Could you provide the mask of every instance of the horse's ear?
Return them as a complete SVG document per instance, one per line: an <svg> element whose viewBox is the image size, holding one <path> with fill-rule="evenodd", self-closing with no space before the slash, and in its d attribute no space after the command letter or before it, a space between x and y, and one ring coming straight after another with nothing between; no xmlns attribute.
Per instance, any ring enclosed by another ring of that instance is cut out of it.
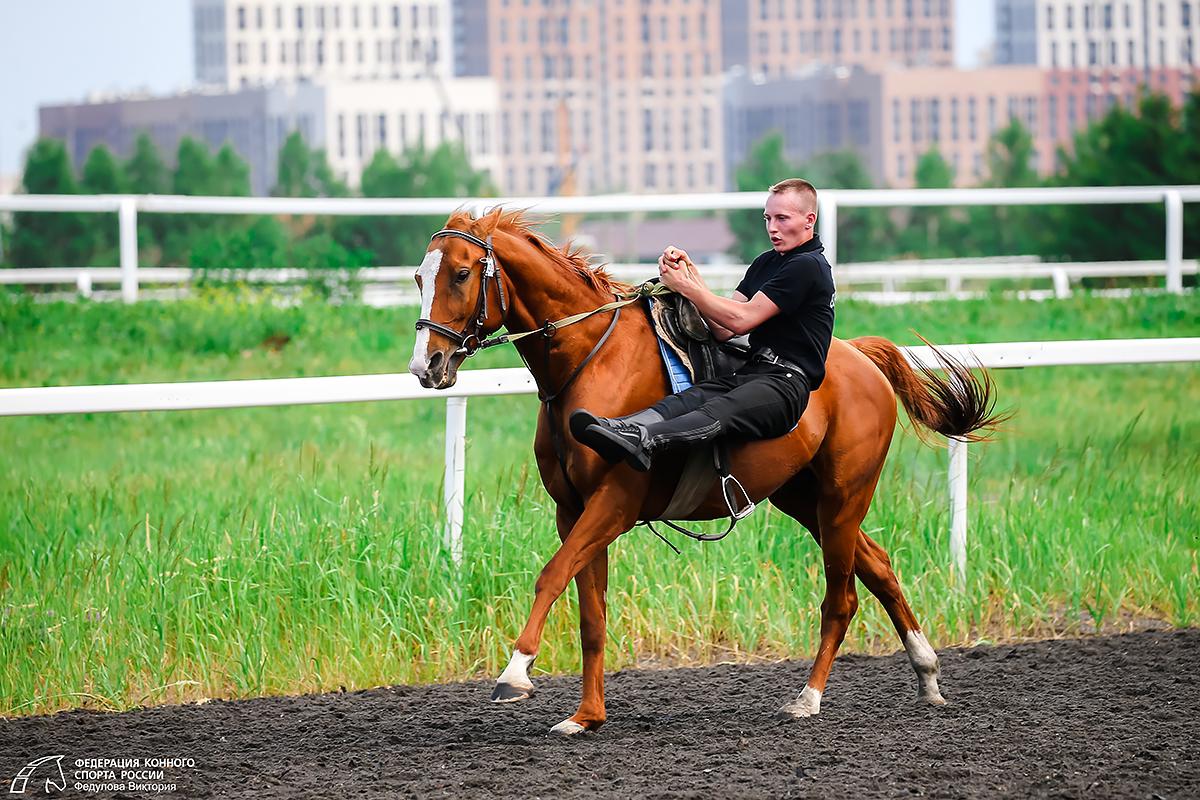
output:
<svg viewBox="0 0 1200 800"><path fill-rule="evenodd" d="M476 221L476 227L477 235L481 238L486 238L492 235L498 227L502 213L502 209L499 205Z"/></svg>

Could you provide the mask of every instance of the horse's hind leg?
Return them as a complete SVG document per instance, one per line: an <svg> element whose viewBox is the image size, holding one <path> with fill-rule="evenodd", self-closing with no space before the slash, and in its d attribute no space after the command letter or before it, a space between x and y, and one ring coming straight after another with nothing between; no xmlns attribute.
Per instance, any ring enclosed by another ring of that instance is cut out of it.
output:
<svg viewBox="0 0 1200 800"><path fill-rule="evenodd" d="M856 576L881 603L892 622L907 653L918 679L918 698L933 704L944 704L938 685L939 666L936 654L929 644L905 598L886 551L859 529L856 541L854 571ZM810 470L801 473L770 498L772 503L805 526L820 544L821 535L817 512L818 483L815 476Z"/></svg>

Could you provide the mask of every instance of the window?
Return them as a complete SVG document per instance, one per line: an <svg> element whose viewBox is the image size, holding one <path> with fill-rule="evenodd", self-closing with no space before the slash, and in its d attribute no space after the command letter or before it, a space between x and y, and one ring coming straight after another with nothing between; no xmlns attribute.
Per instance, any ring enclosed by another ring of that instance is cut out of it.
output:
<svg viewBox="0 0 1200 800"><path fill-rule="evenodd" d="M651 109L643 109L643 143L644 149L648 151L654 149L654 136L653 113Z"/></svg>
<svg viewBox="0 0 1200 800"><path fill-rule="evenodd" d="M304 7L296 7L296 27L299 31L304 29Z"/></svg>
<svg viewBox="0 0 1200 800"><path fill-rule="evenodd" d="M246 30L246 8L243 6L239 6L236 11L237 24L238 30Z"/></svg>

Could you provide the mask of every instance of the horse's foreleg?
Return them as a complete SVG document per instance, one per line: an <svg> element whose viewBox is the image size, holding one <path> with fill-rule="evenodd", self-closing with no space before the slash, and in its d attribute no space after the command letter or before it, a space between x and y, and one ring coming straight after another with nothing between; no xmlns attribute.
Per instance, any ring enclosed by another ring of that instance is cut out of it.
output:
<svg viewBox="0 0 1200 800"><path fill-rule="evenodd" d="M603 721L602 662L605 614L603 596L607 578L606 548L618 536L633 526L646 488L635 489L615 481L602 485L588 500L587 507L565 537L560 547L541 572L535 586L535 599L527 622L517 640L510 664L500 676L493 694L493 701L505 702L527 698L534 690L527 673L540 647L543 629L551 607L566 588L567 583L577 576L581 602L581 630L585 655L584 699L579 712L593 715L599 708L600 719L575 721L584 728L583 721L594 722L593 727ZM589 687L594 685L597 690L593 696Z"/></svg>
<svg viewBox="0 0 1200 800"><path fill-rule="evenodd" d="M604 689L604 651L606 639L606 595L608 572L607 549L600 551L575 577L579 600L581 651L582 649L582 695L579 707L575 714L554 726L551 732L568 735L596 729L606 721Z"/></svg>

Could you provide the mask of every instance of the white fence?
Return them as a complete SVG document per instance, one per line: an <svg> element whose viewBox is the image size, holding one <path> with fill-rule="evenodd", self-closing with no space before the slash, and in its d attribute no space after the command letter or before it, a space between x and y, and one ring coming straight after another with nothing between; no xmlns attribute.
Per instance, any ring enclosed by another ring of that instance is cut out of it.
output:
<svg viewBox="0 0 1200 800"><path fill-rule="evenodd" d="M0 389L0 416L137 411L156 411L441 398L447 399L444 493L447 544L455 562L461 562L465 458L466 408L467 397L536 393L533 377L523 368L461 371L455 387L441 391L422 388L412 375L401 374L157 384L54 387ZM945 346L941 348L952 356L990 368L1008 368L1200 361L1200 338L996 343ZM950 556L953 569L963 579L966 569L967 443L956 440L949 441ZM938 366L927 347L904 348L911 363Z"/></svg>
<svg viewBox="0 0 1200 800"><path fill-rule="evenodd" d="M839 292L854 291L856 297L882 303L976 296L964 288L964 281L1008 280L1049 281L1052 289L1023 289L1022 297L1064 299L1072 294L1072 283L1084 278L1127 277L1167 277L1170 265L1162 260L1099 262L1045 263L1033 257L1003 257L982 259L949 259L841 264L835 274ZM361 301L372 306L419 305L420 298L414 283L415 267L372 267L354 271L286 269L205 269L142 267L136 272L139 292L155 298L173 298L185 295L192 284L205 280L263 285L292 285L339 277L352 278L361 288ZM122 284L122 270L114 267L70 268L41 267L0 270L0 285L71 285L75 295L47 294L46 300L77 296L108 300L115 295L95 290L95 286ZM744 276L745 266L699 265L708 286L719 293L733 290ZM635 284L657 276L657 264L615 263L606 265L607 271L619 280ZM903 281L943 281L944 291L899 291ZM1193 259L1181 262L1181 275L1197 275L1198 261ZM855 286L880 285L880 291L853 290ZM149 286L170 288L145 290Z"/></svg>
<svg viewBox="0 0 1200 800"><path fill-rule="evenodd" d="M584 197L450 198L369 199L365 198L256 198L110 195L83 196L61 195L0 195L0 211L65 212L117 212L120 237L120 278L122 297L128 302L136 301L141 277L150 277L151 270L139 270L136 229L138 213L184 213L294 215L446 215L464 206L478 212L499 204L550 214L569 214L758 209L764 205L766 194L757 192L680 195L615 195ZM1182 292L1184 270L1195 273L1195 265L1183 262L1183 204L1200 201L1200 186L1161 186L1153 187L1080 187L999 189L826 190L820 193L819 228L829 262L837 267L839 208L891 207L1136 204L1162 204L1166 210L1165 255L1160 272L1156 262L1145 262L1139 274L1163 274L1167 291ZM957 291L954 284L971 273L948 266L946 273L924 267L917 276L903 274L910 267L903 262L885 265L854 265L861 274L877 270L881 281L914 277L938 277L948 281L948 291ZM1059 292L1072 265L1044 265ZM98 280L99 273L92 270L86 278L72 277L67 282ZM1101 272L1085 274L1113 274L1114 265L1108 264ZM1027 277L1019 272L1006 271L1003 277ZM846 275L839 269L838 278L854 279L853 271ZM170 281L183 280L175 274Z"/></svg>

